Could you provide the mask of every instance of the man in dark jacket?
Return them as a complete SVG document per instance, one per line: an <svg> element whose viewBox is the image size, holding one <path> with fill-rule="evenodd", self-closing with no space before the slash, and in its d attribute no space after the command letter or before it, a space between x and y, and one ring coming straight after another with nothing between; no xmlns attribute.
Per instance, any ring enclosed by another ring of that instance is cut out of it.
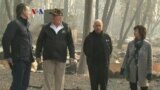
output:
<svg viewBox="0 0 160 90"><path fill-rule="evenodd" d="M10 90L27 90L27 86L28 88L30 74L31 64L33 60L32 51L31 35L29 29L28 19L30 14L30 8L26 5L22 3L18 5L17 5L16 9L17 19L10 22L7 27L2 39L2 42L4 54L4 58L7 59L12 70L13 81L11 86Z"/></svg>
<svg viewBox="0 0 160 90"><path fill-rule="evenodd" d="M112 44L110 36L107 34L103 33L102 28L103 28L103 24L101 20L97 19L98 20L95 20L94 24L93 28L94 26L94 31L89 34L86 38L84 42L84 47L83 47L85 55L86 55L87 59L87 63L89 71L91 86L91 90L98 90L99 87L97 86L100 86L100 90L106 90L107 88L108 78L108 74L110 59L110 55L112 51Z"/></svg>
<svg viewBox="0 0 160 90"><path fill-rule="evenodd" d="M75 59L74 53L75 55L75 50L73 42L71 30L67 24L63 22L62 21L62 16L63 14L60 9L55 9L50 13L52 16L52 22L44 26L43 27L41 31L37 41L36 52L36 57L38 62L41 62L41 54L43 54L43 61L44 59L43 67L45 79L46 90L64 90L64 80L65 64L67 57L67 49L68 47L70 58L70 62L74 62L74 57ZM55 85L51 84L54 83L55 83Z"/></svg>

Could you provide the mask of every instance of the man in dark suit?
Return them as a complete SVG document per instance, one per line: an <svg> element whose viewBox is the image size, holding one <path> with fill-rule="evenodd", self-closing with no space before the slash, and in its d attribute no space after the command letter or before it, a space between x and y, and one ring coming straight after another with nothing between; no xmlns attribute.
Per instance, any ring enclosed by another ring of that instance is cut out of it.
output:
<svg viewBox="0 0 160 90"><path fill-rule="evenodd" d="M62 19L63 14L61 10L59 9L55 9L50 13L52 16L52 21L46 25L44 25L41 31L37 41L36 52L36 57L38 62L41 62L41 57L43 53L43 61L44 59L43 66L45 80L46 90L64 90L64 81L65 69L65 65L67 57L67 49L68 47L70 57L70 61L71 63L74 62L74 57L75 59L74 53L75 55L75 50L73 42L71 30L68 25L68 24L63 22Z"/></svg>
<svg viewBox="0 0 160 90"><path fill-rule="evenodd" d="M30 9L26 4L20 3L22 4L17 5L16 9L16 13L17 15L16 19L10 22L7 27L3 36L2 41L3 48L4 54L4 58L7 59L8 62L12 70L12 74L13 80L12 84L10 88L10 90L27 90L27 89L29 82L30 75L31 63L34 61L32 53L32 48L31 35L29 29L28 31L29 27L28 19L30 15Z"/></svg>
<svg viewBox="0 0 160 90"><path fill-rule="evenodd" d="M91 86L91 90L98 90L99 86L100 86L100 90L105 90L107 89L108 79L108 74L110 59L110 55L112 51L112 44L111 39L109 35L104 33L103 32L102 27L103 29L103 24L101 20L97 19L99 20L95 20L93 27L94 27L94 31L89 34L86 38L84 42L84 46L83 49L85 54L87 58L87 63L89 71Z"/></svg>

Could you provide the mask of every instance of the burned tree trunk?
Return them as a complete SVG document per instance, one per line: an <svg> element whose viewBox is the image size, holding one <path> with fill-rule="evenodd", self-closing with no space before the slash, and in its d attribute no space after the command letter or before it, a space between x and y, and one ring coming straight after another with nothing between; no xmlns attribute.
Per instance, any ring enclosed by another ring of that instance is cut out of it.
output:
<svg viewBox="0 0 160 90"><path fill-rule="evenodd" d="M96 8L95 15L95 19L98 19L99 15L99 0L96 0Z"/></svg>
<svg viewBox="0 0 160 90"><path fill-rule="evenodd" d="M130 0L128 0L128 2L126 4L126 9L124 15L122 24L121 28L118 42L117 46L120 50L122 48L122 44L121 46L123 34L126 21L126 20L128 13L130 2Z"/></svg>
<svg viewBox="0 0 160 90"><path fill-rule="evenodd" d="M84 19L83 34L83 38L82 42L84 42L85 37L87 36L90 31L91 27L91 23L92 13L92 6L93 0L85 0L85 8ZM87 69L86 65L86 61L85 56L83 52L83 48L81 51L81 56L78 68L78 74L85 74L86 72L86 67Z"/></svg>

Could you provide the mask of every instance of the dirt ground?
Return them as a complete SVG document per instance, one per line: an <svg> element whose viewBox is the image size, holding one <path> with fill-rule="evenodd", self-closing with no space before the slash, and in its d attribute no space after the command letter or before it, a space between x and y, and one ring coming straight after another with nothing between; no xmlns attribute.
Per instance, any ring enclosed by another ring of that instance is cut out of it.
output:
<svg viewBox="0 0 160 90"><path fill-rule="evenodd" d="M73 89L78 87L82 90L90 90L89 78L88 75L66 75L65 78L65 89L68 90L76 90L78 89ZM12 80L11 75L11 73L9 69L0 69L0 90L9 90L9 86L10 86ZM30 86L28 90L43 90L43 83L44 81L43 77L43 73L33 73L32 71L31 75ZM128 82L124 79L116 78L110 78L108 88L108 90L129 90ZM160 89L160 79L156 79L152 81L151 82L150 89L148 90L160 90L159 87Z"/></svg>

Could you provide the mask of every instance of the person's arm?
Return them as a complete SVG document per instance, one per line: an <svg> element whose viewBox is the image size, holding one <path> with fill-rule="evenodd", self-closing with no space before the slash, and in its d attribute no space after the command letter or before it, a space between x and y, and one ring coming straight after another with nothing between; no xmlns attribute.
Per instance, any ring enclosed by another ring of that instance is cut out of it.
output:
<svg viewBox="0 0 160 90"><path fill-rule="evenodd" d="M106 33L104 35L105 39L109 40L107 41L108 43L107 47L109 48L109 54L111 54L113 49L111 37Z"/></svg>
<svg viewBox="0 0 160 90"><path fill-rule="evenodd" d="M113 49L112 41L110 36L108 34L109 38L109 42L110 46L109 44L110 50L110 55L112 53Z"/></svg>
<svg viewBox="0 0 160 90"><path fill-rule="evenodd" d="M129 56L129 45L130 47L129 43L127 49L124 59L123 64L122 63L122 68L124 68L127 63Z"/></svg>
<svg viewBox="0 0 160 90"><path fill-rule="evenodd" d="M11 43L15 36L17 31L16 23L13 21L8 24L6 29L2 38L2 43L4 55L5 60L6 59L11 59L11 50L10 52L11 47Z"/></svg>
<svg viewBox="0 0 160 90"><path fill-rule="evenodd" d="M87 45L89 45L89 36L87 36L84 41L83 47L83 51L86 56L89 56L89 50L87 49L91 48Z"/></svg>
<svg viewBox="0 0 160 90"><path fill-rule="evenodd" d="M73 40L72 35L71 29L69 28L68 27L69 31L68 29L67 40L67 44L69 52L70 58L75 59L75 49Z"/></svg>
<svg viewBox="0 0 160 90"><path fill-rule="evenodd" d="M129 43L127 48L126 55L125 55L123 63L121 69L120 74L123 75L124 69L128 61L129 55L129 49L130 43Z"/></svg>
<svg viewBox="0 0 160 90"><path fill-rule="evenodd" d="M152 52L151 45L148 46L148 50L147 63L147 79L150 80L151 80L152 74Z"/></svg>
<svg viewBox="0 0 160 90"><path fill-rule="evenodd" d="M36 49L36 58L40 59L41 57L43 47L44 43L45 35L44 29L45 31L45 26L43 26L41 31L37 40Z"/></svg>
<svg viewBox="0 0 160 90"><path fill-rule="evenodd" d="M148 59L147 57L148 61L147 62L148 66L147 64L148 68L147 71L148 69L148 73L152 73L152 54L151 45L149 45L148 50Z"/></svg>

